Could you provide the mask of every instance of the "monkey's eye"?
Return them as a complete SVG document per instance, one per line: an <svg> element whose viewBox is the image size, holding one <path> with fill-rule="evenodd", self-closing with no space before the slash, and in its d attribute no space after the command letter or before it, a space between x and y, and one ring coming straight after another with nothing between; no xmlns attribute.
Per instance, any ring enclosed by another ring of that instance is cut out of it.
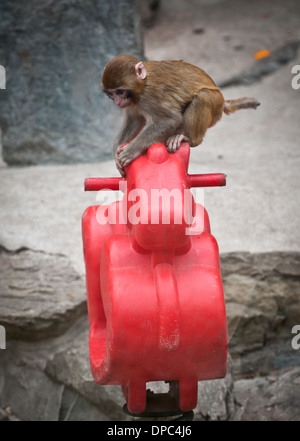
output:
<svg viewBox="0 0 300 441"><path fill-rule="evenodd" d="M117 89L116 92L117 95L123 95L124 91L123 89Z"/></svg>

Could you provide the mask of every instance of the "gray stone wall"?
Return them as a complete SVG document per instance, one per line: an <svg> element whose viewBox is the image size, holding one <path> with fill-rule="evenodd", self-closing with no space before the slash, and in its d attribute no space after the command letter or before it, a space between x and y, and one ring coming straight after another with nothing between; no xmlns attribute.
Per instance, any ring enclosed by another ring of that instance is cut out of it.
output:
<svg viewBox="0 0 300 441"><path fill-rule="evenodd" d="M125 401L119 385L101 386L95 383L91 373L88 348L89 332L84 278L76 273L65 256L30 250L25 248L10 252L1 247L0 252L0 290L2 298L0 314L0 322L6 329L6 349L0 351L0 420L67 421L137 420L121 411ZM299 350L292 347L292 325L299 323L300 309L299 303L300 263L299 253L278 253L257 254L243 253L230 253L221 255L221 264L226 303L229 338L229 356L228 373L224 379L199 382L198 404L195 410L195 420L299 420L299 381L300 377ZM156 392L162 391L162 381L148 385Z"/></svg>
<svg viewBox="0 0 300 441"><path fill-rule="evenodd" d="M3 158L10 165L30 165L50 163L72 163L101 161L112 157L111 145L120 121L121 115L101 92L101 76L103 68L110 58L121 53L130 53L142 58L143 52L139 11L135 0L63 0L56 2L49 0L34 1L6 0L0 3L0 64L6 68L6 89L0 91L0 124L3 134Z"/></svg>

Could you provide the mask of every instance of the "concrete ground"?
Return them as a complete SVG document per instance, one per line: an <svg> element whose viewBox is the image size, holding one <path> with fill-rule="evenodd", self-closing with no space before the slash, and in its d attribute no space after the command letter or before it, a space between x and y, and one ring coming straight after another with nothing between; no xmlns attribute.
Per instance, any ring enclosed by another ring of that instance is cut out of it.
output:
<svg viewBox="0 0 300 441"><path fill-rule="evenodd" d="M292 67L300 63L299 50L298 57L276 71L251 85L227 88L222 91L227 99L245 96L255 96L262 104L256 111L243 111L222 119L215 127L210 129L202 145L192 150L190 173L222 172L227 174L227 187L205 190L205 205L211 218L212 232L218 240L221 253L236 251L262 252L267 251L300 251L299 218L299 187L300 89L292 89ZM145 30L145 54L150 59L182 59L202 67L218 83L251 67L255 62L252 55L263 48L273 51L290 41L300 40L300 10L298 0L256 0L251 2L235 0L208 0L162 2L162 8L153 26ZM84 268L83 263L80 218L86 206L98 203L96 193L85 193L83 189L84 178L92 176L118 176L114 161L104 163L67 166L40 166L21 168L2 168L0 172L0 244L12 251L23 247L53 253L59 253L69 256L75 268L83 274Z"/></svg>

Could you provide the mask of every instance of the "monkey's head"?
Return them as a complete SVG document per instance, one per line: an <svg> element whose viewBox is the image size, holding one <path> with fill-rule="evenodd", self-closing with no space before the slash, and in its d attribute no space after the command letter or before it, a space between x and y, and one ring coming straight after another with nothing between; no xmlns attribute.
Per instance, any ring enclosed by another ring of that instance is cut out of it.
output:
<svg viewBox="0 0 300 441"><path fill-rule="evenodd" d="M113 100L115 105L120 108L124 108L137 101L144 88L144 81L146 77L146 71L143 63L133 56L129 55L119 55L110 60L104 69L102 77L102 90Z"/></svg>

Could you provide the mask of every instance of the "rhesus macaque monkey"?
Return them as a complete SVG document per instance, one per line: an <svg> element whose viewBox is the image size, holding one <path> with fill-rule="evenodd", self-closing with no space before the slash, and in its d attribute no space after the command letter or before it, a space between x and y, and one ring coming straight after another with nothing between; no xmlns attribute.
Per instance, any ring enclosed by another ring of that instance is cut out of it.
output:
<svg viewBox="0 0 300 441"><path fill-rule="evenodd" d="M229 114L244 108L255 108L260 104L255 98L242 98L235 100L224 100L223 95L210 77L202 69L182 61L148 61L142 62L130 55L119 55L110 60L104 69L102 79L102 87L104 92L114 101L115 105L124 110L124 120L120 131L114 141L113 149L117 167L121 174L125 175L124 168L156 142L166 143L168 151L174 152L179 148L182 141L187 141L193 148L201 143L208 128L213 126L221 117L223 112ZM122 148L123 143L130 143L123 148Z"/></svg>

